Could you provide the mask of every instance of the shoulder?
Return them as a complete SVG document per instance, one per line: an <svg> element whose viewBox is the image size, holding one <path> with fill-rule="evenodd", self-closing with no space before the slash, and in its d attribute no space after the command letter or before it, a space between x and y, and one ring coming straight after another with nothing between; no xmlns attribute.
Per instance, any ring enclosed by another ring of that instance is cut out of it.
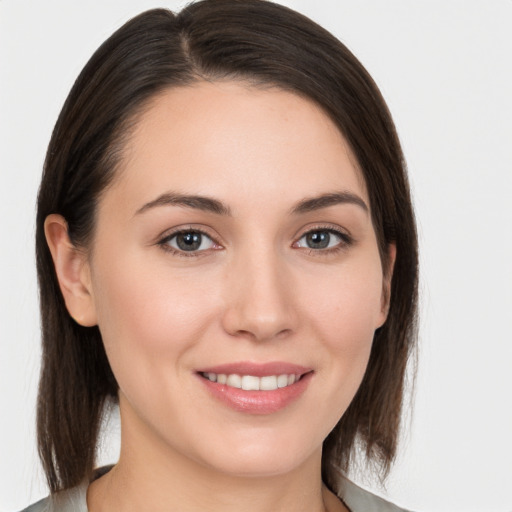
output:
<svg viewBox="0 0 512 512"><path fill-rule="evenodd" d="M49 498L45 498L29 506L21 511L22 512L45 512L49 510Z"/></svg>
<svg viewBox="0 0 512 512"><path fill-rule="evenodd" d="M352 512L410 512L367 491L345 478L342 478L340 485L340 491L338 496L349 509ZM86 483L77 487L62 492L54 496L49 497L39 501L22 510L21 512L87 512L86 494L88 485ZM103 469L103 473L111 467Z"/></svg>
<svg viewBox="0 0 512 512"><path fill-rule="evenodd" d="M363 489L347 479L344 478L341 483L340 488L339 497L345 504L351 512L411 512L390 502Z"/></svg>
<svg viewBox="0 0 512 512"><path fill-rule="evenodd" d="M87 491L89 483L102 476L112 469L113 465L107 465L99 468L95 470L90 481L84 480L82 484L70 489L65 490L41 500L20 511L22 512L88 512L87 505Z"/></svg>
<svg viewBox="0 0 512 512"><path fill-rule="evenodd" d="M21 511L22 512L88 512L86 499L87 483L74 488L61 492L53 496L50 496L33 504Z"/></svg>

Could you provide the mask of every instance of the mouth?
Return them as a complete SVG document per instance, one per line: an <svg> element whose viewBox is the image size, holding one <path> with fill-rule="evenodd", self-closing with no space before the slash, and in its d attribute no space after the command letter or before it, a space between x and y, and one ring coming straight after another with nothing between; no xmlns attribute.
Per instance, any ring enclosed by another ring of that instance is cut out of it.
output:
<svg viewBox="0 0 512 512"><path fill-rule="evenodd" d="M271 375L259 377L252 375L240 375L235 373L231 374L208 372L203 372L199 374L210 382L214 382L231 387L248 391L272 391L290 386L299 381L303 374L287 374Z"/></svg>
<svg viewBox="0 0 512 512"><path fill-rule="evenodd" d="M201 369L197 374L207 391L215 398L235 411L252 414L271 414L284 409L297 400L304 394L310 383L314 373L313 369L287 363L275 362L266 364L250 363L236 363Z"/></svg>

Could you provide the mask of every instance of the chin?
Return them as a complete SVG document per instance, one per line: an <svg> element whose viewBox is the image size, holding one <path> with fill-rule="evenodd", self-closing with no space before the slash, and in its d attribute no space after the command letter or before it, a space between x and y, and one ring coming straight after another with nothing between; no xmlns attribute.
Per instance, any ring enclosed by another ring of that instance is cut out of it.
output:
<svg viewBox="0 0 512 512"><path fill-rule="evenodd" d="M285 440L272 441L262 436L252 442L234 446L231 442L226 446L225 440L216 450L212 450L210 445L207 457L202 457L202 464L221 473L234 477L243 477L262 478L288 474L299 468L313 457L321 458L321 446L308 450L304 449L307 443L295 443Z"/></svg>

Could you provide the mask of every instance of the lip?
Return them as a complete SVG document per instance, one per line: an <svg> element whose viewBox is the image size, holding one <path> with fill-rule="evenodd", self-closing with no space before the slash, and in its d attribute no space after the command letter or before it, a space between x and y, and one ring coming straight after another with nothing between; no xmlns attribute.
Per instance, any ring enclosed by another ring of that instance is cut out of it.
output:
<svg viewBox="0 0 512 512"><path fill-rule="evenodd" d="M258 415L267 415L283 410L293 402L299 399L306 390L314 374L311 368L284 362L257 363L249 362L238 362L202 368L197 371L197 376L210 394L216 399L233 410L243 413ZM250 375L261 377L273 375L290 374L301 375L300 379L293 384L285 387L269 391L248 391L211 381L203 377L203 373Z"/></svg>
<svg viewBox="0 0 512 512"><path fill-rule="evenodd" d="M273 362L264 363L250 362L237 362L196 369L198 373L234 374L243 375L250 375L258 377L285 374L289 374L302 375L312 371L312 368L308 368L303 366L285 362L277 361Z"/></svg>

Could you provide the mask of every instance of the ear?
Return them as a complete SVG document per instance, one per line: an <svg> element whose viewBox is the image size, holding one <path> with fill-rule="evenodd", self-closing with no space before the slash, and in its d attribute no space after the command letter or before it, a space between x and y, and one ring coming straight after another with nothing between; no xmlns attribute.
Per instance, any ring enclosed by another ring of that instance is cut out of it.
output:
<svg viewBox="0 0 512 512"><path fill-rule="evenodd" d="M93 300L89 265L85 254L72 244L69 238L67 222L61 215L51 214L45 219L44 228L46 238L53 260L60 288L69 314L79 324L87 327L97 325L96 313Z"/></svg>
<svg viewBox="0 0 512 512"><path fill-rule="evenodd" d="M385 322L387 318L389 310L391 295L391 285L393 274L396 257L396 243L389 243L387 247L387 262L386 268L383 269L383 282L381 300L381 306L380 319L378 327L381 327Z"/></svg>

